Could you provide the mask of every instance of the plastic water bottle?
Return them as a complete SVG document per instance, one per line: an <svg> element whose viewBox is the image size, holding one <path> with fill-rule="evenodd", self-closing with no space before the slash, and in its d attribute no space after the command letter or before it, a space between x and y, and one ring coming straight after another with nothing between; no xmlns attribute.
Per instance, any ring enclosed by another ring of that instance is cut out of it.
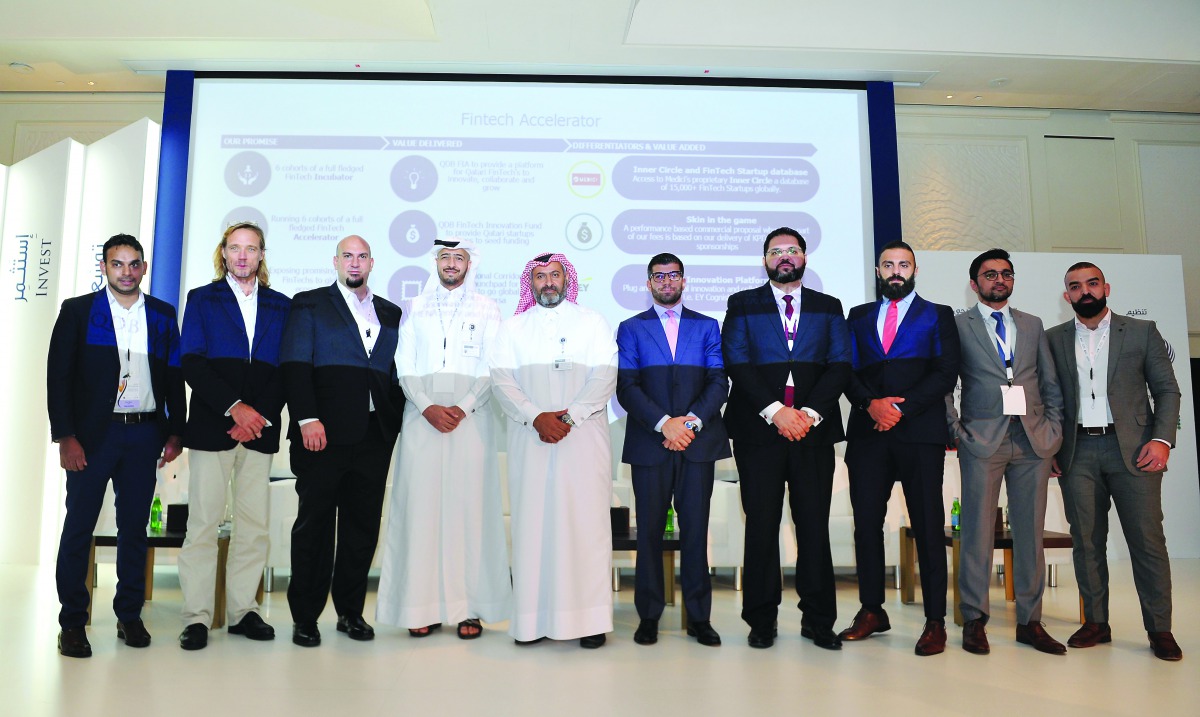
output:
<svg viewBox="0 0 1200 717"><path fill-rule="evenodd" d="M162 532L163 528L162 515L162 504L159 494L155 494L150 511L150 531L156 533Z"/></svg>
<svg viewBox="0 0 1200 717"><path fill-rule="evenodd" d="M953 531L960 531L960 522L961 508L959 498L955 497L950 511L951 527Z"/></svg>
<svg viewBox="0 0 1200 717"><path fill-rule="evenodd" d="M667 533L674 533L676 529L675 524L675 512L672 505L668 507L667 519L665 531Z"/></svg>

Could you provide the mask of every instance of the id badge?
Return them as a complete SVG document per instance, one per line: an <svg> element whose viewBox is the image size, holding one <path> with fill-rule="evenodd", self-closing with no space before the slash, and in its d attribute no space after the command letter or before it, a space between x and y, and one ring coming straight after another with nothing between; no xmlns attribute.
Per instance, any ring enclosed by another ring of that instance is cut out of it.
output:
<svg viewBox="0 0 1200 717"><path fill-rule="evenodd" d="M1027 413L1025 392L1023 386L1017 385L1010 386L1005 384L1000 387L1003 399L1003 414L1010 416L1023 416Z"/></svg>
<svg viewBox="0 0 1200 717"><path fill-rule="evenodd" d="M553 371L570 371L573 367L573 362L570 358L564 357L561 357L554 359L552 367Z"/></svg>
<svg viewBox="0 0 1200 717"><path fill-rule="evenodd" d="M122 380L124 385L121 389L120 397L117 403L117 407L123 409L136 409L140 407L140 397L141 393L140 382L132 380Z"/></svg>
<svg viewBox="0 0 1200 717"><path fill-rule="evenodd" d="M467 342L462 345L462 356L472 358L481 358L481 346L479 343L471 342Z"/></svg>

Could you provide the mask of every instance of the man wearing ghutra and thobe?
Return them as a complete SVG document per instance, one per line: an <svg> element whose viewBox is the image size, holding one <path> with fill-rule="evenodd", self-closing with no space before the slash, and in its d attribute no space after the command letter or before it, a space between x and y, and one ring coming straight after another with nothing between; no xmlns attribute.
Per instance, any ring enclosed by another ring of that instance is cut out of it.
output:
<svg viewBox="0 0 1200 717"><path fill-rule="evenodd" d="M544 254L528 262L521 277L521 295L515 316L502 323L489 355L494 392L507 421L508 469L512 525L514 607L509 634L521 645L548 638L562 640L579 638L581 647L592 649L602 646L612 626L610 509L612 492L611 453L606 405L616 389L617 347L610 326L599 313L575 304L579 288L575 269L563 254Z"/></svg>
<svg viewBox="0 0 1200 717"><path fill-rule="evenodd" d="M401 434L386 535L376 615L381 622L407 628L412 637L426 637L443 622L457 624L457 637L474 640L483 632L481 622L498 622L510 619L512 591L507 556L501 491L496 459L489 371L485 354L501 322L498 304L475 289L480 254L470 241L434 241L436 272L413 302L400 331L396 360L400 383L406 397L405 427Z"/></svg>

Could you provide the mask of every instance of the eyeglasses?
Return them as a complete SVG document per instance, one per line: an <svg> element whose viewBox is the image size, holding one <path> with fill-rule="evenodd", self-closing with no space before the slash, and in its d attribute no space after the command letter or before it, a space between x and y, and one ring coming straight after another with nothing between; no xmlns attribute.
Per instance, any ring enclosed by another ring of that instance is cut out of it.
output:
<svg viewBox="0 0 1200 717"><path fill-rule="evenodd" d="M988 281L994 281L998 278L1003 278L1004 281L1012 281L1015 277L1015 272L1011 270L998 271L994 270L990 270L977 275L980 277Z"/></svg>
<svg viewBox="0 0 1200 717"><path fill-rule="evenodd" d="M650 278L657 283L662 283L669 279L671 281L678 281L683 278L683 271L672 271L670 272L655 272L650 274Z"/></svg>
<svg viewBox="0 0 1200 717"><path fill-rule="evenodd" d="M786 255L792 257L804 254L798 247L792 246L785 248L773 248L767 251L766 255L772 258L777 259Z"/></svg>

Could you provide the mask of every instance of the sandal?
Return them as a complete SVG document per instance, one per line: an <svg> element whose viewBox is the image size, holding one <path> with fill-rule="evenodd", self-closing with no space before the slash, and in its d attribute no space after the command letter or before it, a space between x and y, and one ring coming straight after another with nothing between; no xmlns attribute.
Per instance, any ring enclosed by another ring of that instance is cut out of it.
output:
<svg viewBox="0 0 1200 717"><path fill-rule="evenodd" d="M423 638L428 636L442 627L442 623L437 623L425 627L413 629L409 629L410 636L416 638Z"/></svg>
<svg viewBox="0 0 1200 717"><path fill-rule="evenodd" d="M478 638L482 633L482 626L479 618L470 618L459 623L457 627L457 635L460 639L469 640ZM467 632L468 628L474 628L477 632Z"/></svg>

